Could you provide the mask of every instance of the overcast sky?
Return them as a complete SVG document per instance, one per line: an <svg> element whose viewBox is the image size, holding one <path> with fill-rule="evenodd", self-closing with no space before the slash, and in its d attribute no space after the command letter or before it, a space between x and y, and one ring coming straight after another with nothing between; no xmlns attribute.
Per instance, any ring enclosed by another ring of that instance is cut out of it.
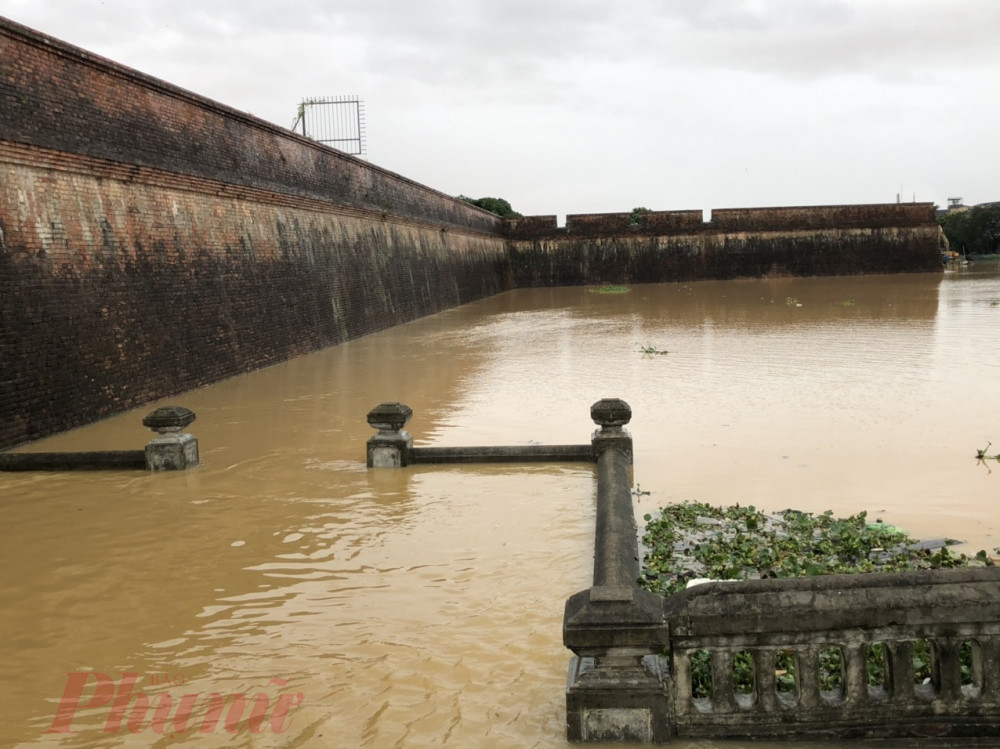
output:
<svg viewBox="0 0 1000 749"><path fill-rule="evenodd" d="M623 211L642 205L656 210L881 202L946 200L960 195L968 205L1000 198L1000 0L353 0L0 0L0 15L282 126L291 127L301 98L357 93L366 103L367 160L449 194L504 197L525 215Z"/></svg>

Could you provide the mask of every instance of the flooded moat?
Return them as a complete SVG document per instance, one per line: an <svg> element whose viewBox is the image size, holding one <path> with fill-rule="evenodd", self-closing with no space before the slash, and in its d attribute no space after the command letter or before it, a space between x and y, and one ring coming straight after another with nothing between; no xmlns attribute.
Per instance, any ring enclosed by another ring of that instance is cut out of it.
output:
<svg viewBox="0 0 1000 749"><path fill-rule="evenodd" d="M366 412L380 401L400 400L412 407L415 445L586 443L593 429L588 408L601 397L621 397L632 405L638 516L668 502L696 500L849 514L865 510L922 538L952 536L971 554L1000 546L1000 463L977 464L973 456L991 440L1000 453L1000 274L996 266L929 275L690 283L634 287L625 294L599 294L582 287L515 291L171 399L195 411L203 465L190 472L152 475L141 472L0 474L0 607L0 745L29 747L206 746L289 747L566 747L564 692L569 653L560 641L564 599L590 584L593 553L595 473L590 465L417 466L398 471L365 469ZM179 736L155 711L171 694L174 718L183 695L197 695L198 727L213 693L259 707L262 720L233 737L224 721ZM30 451L140 448L149 437L140 420L152 406L22 448ZM90 676L69 721L56 720L64 692L87 671L110 677L99 694ZM677 742L676 746L733 747L741 743ZM117 707L122 713L117 733L104 732ZM148 715L137 709L141 692L151 700ZM122 681L137 673L132 695Z"/></svg>

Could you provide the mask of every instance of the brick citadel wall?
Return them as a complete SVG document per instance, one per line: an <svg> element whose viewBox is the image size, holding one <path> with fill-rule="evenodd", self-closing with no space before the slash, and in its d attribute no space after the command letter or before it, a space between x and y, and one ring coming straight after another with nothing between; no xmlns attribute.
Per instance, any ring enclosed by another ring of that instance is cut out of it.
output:
<svg viewBox="0 0 1000 749"><path fill-rule="evenodd" d="M544 286L603 283L630 283L795 275L799 276L941 271L941 233L932 203L890 204L730 209L713 210L710 221L703 221L702 211L649 212L634 217L629 213L567 215L566 227L557 227L556 216L534 216L511 222L508 231L512 269L518 286Z"/></svg>
<svg viewBox="0 0 1000 749"><path fill-rule="evenodd" d="M501 219L400 176L0 19L0 448L15 445L148 402L500 292L511 286Z"/></svg>
<svg viewBox="0 0 1000 749"><path fill-rule="evenodd" d="M937 227L930 204L720 210L705 224L700 211L650 212L633 223L630 214L574 215L559 229L553 215L509 222L386 170L0 18L0 450L146 403L522 285L652 282L782 274L876 273L940 269Z"/></svg>

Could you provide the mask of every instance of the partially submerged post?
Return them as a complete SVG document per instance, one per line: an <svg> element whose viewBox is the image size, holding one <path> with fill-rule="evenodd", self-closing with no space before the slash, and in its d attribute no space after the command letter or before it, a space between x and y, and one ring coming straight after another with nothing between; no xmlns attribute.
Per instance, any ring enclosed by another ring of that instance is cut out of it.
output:
<svg viewBox="0 0 1000 749"><path fill-rule="evenodd" d="M199 465L198 440L182 430L195 420L196 414L189 409L178 406L167 406L156 409L145 417L142 423L158 434L144 449L79 452L42 452L0 453L0 471L52 471L145 469L152 471L182 470Z"/></svg>
<svg viewBox="0 0 1000 749"><path fill-rule="evenodd" d="M593 462L594 457L591 445L535 445L438 447L413 447L413 438L404 428L412 416L412 411L409 406L396 402L386 402L378 405L367 414L368 424L379 431L367 443L367 467L396 468L419 464L500 463L549 462Z"/></svg>
<svg viewBox="0 0 1000 749"><path fill-rule="evenodd" d="M369 439L367 445L367 467L404 467L410 464L409 457L413 442L412 437L404 428L412 416L412 409L407 405L396 402L379 404L368 413L367 420L371 427L380 431Z"/></svg>
<svg viewBox="0 0 1000 749"><path fill-rule="evenodd" d="M154 410L143 419L143 425L151 429L159 435L147 444L145 450L146 469L153 471L182 470L197 466L199 462L198 441L192 434L182 431L196 419L195 413L189 409L178 406L166 406Z"/></svg>
<svg viewBox="0 0 1000 749"><path fill-rule="evenodd" d="M658 656L669 642L662 597L638 588L639 564L637 533L632 502L630 469L632 458L632 438L623 427L632 419L629 404L617 399L606 399L594 404L590 415L601 428L594 433L592 443L598 467L597 521L593 586L572 596L566 603L563 630L564 644L576 654L571 661L567 692L567 737L574 741L628 741L661 742L669 739L669 711L665 662Z"/></svg>
<svg viewBox="0 0 1000 749"><path fill-rule="evenodd" d="M599 426L588 445L531 445L451 448L443 447L413 448L411 435L403 430L413 411L401 403L382 403L368 414L368 424L380 431L367 442L368 467L397 467L425 463L517 462L566 461L596 463L598 475L597 518L593 586L572 596L565 604L564 643L577 655L571 660L567 698L567 735L570 740L599 741L666 741L670 735L666 663L659 655L669 643L663 598L638 587L639 565L638 545L631 490L632 439L624 427L631 419L630 405L619 399L604 399L591 406L591 417Z"/></svg>

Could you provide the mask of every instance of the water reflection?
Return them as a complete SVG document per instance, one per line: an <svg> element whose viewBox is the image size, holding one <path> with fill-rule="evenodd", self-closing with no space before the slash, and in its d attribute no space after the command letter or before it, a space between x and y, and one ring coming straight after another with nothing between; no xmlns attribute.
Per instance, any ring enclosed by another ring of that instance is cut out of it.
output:
<svg viewBox="0 0 1000 749"><path fill-rule="evenodd" d="M78 712L71 735L46 734L69 671L139 672L150 695L152 674L183 674L186 693L254 694L278 676L306 696L288 734L253 736L252 746L562 746L564 731L563 690L568 654L561 645L562 602L590 581L593 531L593 473L587 466L426 467L373 473L363 467L367 409L383 400L402 400L415 409L411 430L419 444L583 443L592 429L588 405L604 396L624 397L634 407L635 479L651 494L640 499L638 514L680 499L845 513L864 510L923 535L967 538L970 551L999 545L994 499L998 477L974 465L975 448L999 439L996 384L1000 355L990 341L1000 312L1000 276L968 273L893 277L747 281L635 287L625 295L599 295L582 288L512 292L176 398L197 412L204 464L195 472L176 474L1 474L0 643L0 744L28 746L147 746L159 741L231 745L226 732L172 740L149 732L104 735L105 706ZM32 445L31 449L110 449L142 445L142 410ZM642 355L645 344L670 351L664 356Z"/></svg>

